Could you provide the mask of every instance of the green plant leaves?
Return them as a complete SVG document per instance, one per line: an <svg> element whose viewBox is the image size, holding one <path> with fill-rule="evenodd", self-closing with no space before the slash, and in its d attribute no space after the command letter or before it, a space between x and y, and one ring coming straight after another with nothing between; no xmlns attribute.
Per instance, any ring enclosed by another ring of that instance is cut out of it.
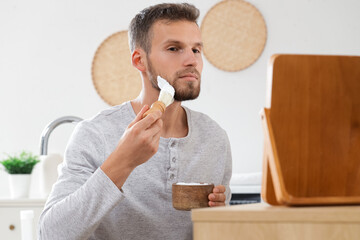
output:
<svg viewBox="0 0 360 240"><path fill-rule="evenodd" d="M32 171L34 166L40 161L38 157L38 156L33 155L29 152L22 151L17 157L16 155L12 156L8 155L8 158L0 162L5 168L6 171L10 174L31 174Z"/></svg>

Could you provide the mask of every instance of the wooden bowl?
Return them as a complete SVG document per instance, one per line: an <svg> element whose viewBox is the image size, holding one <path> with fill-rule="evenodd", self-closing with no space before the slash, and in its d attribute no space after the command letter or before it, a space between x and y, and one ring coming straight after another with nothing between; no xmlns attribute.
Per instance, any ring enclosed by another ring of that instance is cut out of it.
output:
<svg viewBox="0 0 360 240"><path fill-rule="evenodd" d="M175 182L172 186L172 199L173 207L178 210L190 210L194 208L200 208L209 207L208 202L209 202L208 197L209 194L213 192L214 184L190 184L182 185Z"/></svg>

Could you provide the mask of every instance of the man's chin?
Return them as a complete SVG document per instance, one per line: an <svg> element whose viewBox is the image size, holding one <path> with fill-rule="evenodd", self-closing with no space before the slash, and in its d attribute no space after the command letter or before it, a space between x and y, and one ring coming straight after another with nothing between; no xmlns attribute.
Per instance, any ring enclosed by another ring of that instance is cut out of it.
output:
<svg viewBox="0 0 360 240"><path fill-rule="evenodd" d="M175 84L173 84L174 90L175 88L175 94L174 99L178 101L184 101L193 100L197 98L199 96L200 92L200 82L189 82L175 81Z"/></svg>
<svg viewBox="0 0 360 240"><path fill-rule="evenodd" d="M174 100L177 101L188 101L197 99L199 95L199 92L190 94L178 94L175 92Z"/></svg>

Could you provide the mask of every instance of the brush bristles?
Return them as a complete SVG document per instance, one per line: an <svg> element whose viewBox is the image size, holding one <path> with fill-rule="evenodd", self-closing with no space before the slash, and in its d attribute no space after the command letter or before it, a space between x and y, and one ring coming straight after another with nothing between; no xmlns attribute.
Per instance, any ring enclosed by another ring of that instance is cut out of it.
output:
<svg viewBox="0 0 360 240"><path fill-rule="evenodd" d="M169 93L165 91L160 91L160 94L158 100L163 102L164 103L166 107L170 105L173 101L173 96Z"/></svg>

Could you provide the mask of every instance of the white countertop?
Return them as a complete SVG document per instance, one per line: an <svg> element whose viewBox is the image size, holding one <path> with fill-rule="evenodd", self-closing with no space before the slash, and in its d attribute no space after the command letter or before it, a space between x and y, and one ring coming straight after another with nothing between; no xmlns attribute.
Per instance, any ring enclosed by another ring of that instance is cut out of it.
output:
<svg viewBox="0 0 360 240"><path fill-rule="evenodd" d="M23 207L30 206L35 207L37 206L42 207L45 205L46 199L41 199L23 198L16 199L4 198L0 198L0 207L5 207L3 206L10 207Z"/></svg>
<svg viewBox="0 0 360 240"><path fill-rule="evenodd" d="M259 194L261 191L261 186L259 185L230 185L230 188L232 193L245 194Z"/></svg>

